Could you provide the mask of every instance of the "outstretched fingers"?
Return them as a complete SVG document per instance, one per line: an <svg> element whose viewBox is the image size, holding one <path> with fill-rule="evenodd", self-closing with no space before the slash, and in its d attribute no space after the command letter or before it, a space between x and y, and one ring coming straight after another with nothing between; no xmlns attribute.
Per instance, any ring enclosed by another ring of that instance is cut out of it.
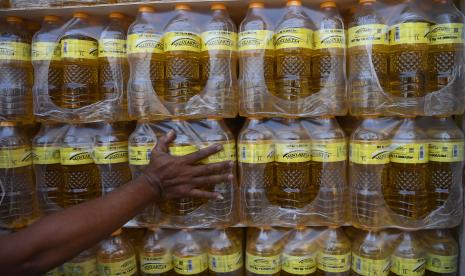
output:
<svg viewBox="0 0 465 276"><path fill-rule="evenodd" d="M217 144L204 148L196 152L190 154L183 157L185 162L188 164L193 164L198 162L205 158L222 150L223 150L223 146L220 144Z"/></svg>

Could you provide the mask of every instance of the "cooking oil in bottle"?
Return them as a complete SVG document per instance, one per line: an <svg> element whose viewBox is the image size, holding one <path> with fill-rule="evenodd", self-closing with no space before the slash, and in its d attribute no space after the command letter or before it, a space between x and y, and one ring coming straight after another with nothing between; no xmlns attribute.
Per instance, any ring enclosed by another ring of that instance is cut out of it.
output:
<svg viewBox="0 0 465 276"><path fill-rule="evenodd" d="M277 96L283 99L293 101L306 97L312 92L312 83L311 60L313 52L313 34L315 27L303 9L302 4L300 0L288 0L287 2L285 14L275 29L274 41L276 52L276 90Z"/></svg>
<svg viewBox="0 0 465 276"><path fill-rule="evenodd" d="M94 276L98 275L97 265L96 248L91 248L82 252L71 260L63 264L64 276L77 276L75 275L84 276Z"/></svg>
<svg viewBox="0 0 465 276"><path fill-rule="evenodd" d="M274 33L271 25L266 18L264 12L264 3L256 1L249 4L247 15L241 23L239 29L238 47L239 53L239 81L245 94L244 104L248 112L254 112L263 110L267 105L267 97L268 93L275 94L275 82L274 78L275 72L275 49L273 41L273 37Z"/></svg>
<svg viewBox="0 0 465 276"><path fill-rule="evenodd" d="M0 228L16 230L25 227L32 221L34 214L34 175L32 165L32 154L30 140L23 135L18 124L11 122L0 122L0 196Z"/></svg>
<svg viewBox="0 0 465 276"><path fill-rule="evenodd" d="M64 207L68 207L79 204L97 197L101 194L99 171L97 166L94 162L92 155L92 147L93 143L91 135L93 130L88 126L77 124L71 124L64 135L60 148L60 155L64 181L63 196Z"/></svg>
<svg viewBox="0 0 465 276"><path fill-rule="evenodd" d="M387 205L398 217L398 221L405 221L405 219L411 219L415 220L423 218L427 215L430 210L431 203L428 197L428 176L429 144L428 138L425 132L419 126L417 120L413 117L404 117L401 121L399 126L395 131L392 140L390 157L389 180L388 184L383 187L383 191L384 199Z"/></svg>
<svg viewBox="0 0 465 276"><path fill-rule="evenodd" d="M425 96L427 87L428 54L430 25L420 13L413 0L403 0L404 9L394 24L390 28L390 89L389 93L394 96L392 106L390 111L395 113L421 115L420 110L416 110L409 106L406 108L401 106L403 98L412 98Z"/></svg>
<svg viewBox="0 0 465 276"><path fill-rule="evenodd" d="M62 98L61 103L64 108L76 109L94 103L100 99L98 83L99 82L98 53L98 40L85 34L84 30L91 27L88 14L81 12L76 12L73 16L73 22L65 33L61 39L61 51L63 67L63 76Z"/></svg>
<svg viewBox="0 0 465 276"><path fill-rule="evenodd" d="M236 101L234 96L237 88L237 78L236 74L237 66L237 29L235 24L230 17L225 5L220 3L211 4L212 13L212 17L205 27L205 31L201 35L202 40L201 57L201 86L209 96L209 104L215 105L214 110L225 111L232 110Z"/></svg>
<svg viewBox="0 0 465 276"><path fill-rule="evenodd" d="M346 37L343 20L334 1L326 1L320 4L320 11L323 17L318 23L314 36L314 53L312 57L312 74L315 84L315 88L317 92L321 91L325 95L331 95L331 104L334 104L331 109L335 112L342 112L346 109L344 104L346 92L345 57Z"/></svg>
<svg viewBox="0 0 465 276"><path fill-rule="evenodd" d="M381 192L382 188L388 185L389 181L388 177L390 164L390 157L391 133L394 127L382 118L373 117L362 120L359 126L351 136L349 155L350 163L350 185L352 222L354 226L365 226L376 227L383 223L380 211L383 208Z"/></svg>
<svg viewBox="0 0 465 276"><path fill-rule="evenodd" d="M284 276L309 275L314 275L317 268L317 245L315 232L299 225L295 230L293 230L290 236L286 241L281 257L282 265L282 270L281 275Z"/></svg>
<svg viewBox="0 0 465 276"><path fill-rule="evenodd" d="M171 253L170 244L171 240L167 236L166 230L164 230L157 228L151 228L153 229L148 229L143 241L142 246L139 251L139 260L141 275L144 276L171 276L175 275L173 269L172 257Z"/></svg>
<svg viewBox="0 0 465 276"><path fill-rule="evenodd" d="M32 142L33 159L35 179L39 208L40 212L45 214L60 210L62 208L63 204L62 192L64 187L64 182L63 173L60 162L60 141L66 129L63 124L52 123L50 124L44 123L41 127L40 131L34 138Z"/></svg>
<svg viewBox="0 0 465 276"><path fill-rule="evenodd" d="M383 112L379 108L385 101L382 94L389 88L389 44L388 27L382 16L375 7L376 0L359 0L359 5L349 25L348 36L348 57L349 93L350 111L352 116L375 115L379 115Z"/></svg>
<svg viewBox="0 0 465 276"><path fill-rule="evenodd" d="M61 54L61 47L57 31L61 26L62 23L59 17L53 15L49 15L44 17L40 31L36 33L33 39L31 55L34 68L34 76L36 80L35 84L39 89L40 102L46 102L47 97L56 105L61 106L61 95L63 80L63 68Z"/></svg>
<svg viewBox="0 0 465 276"><path fill-rule="evenodd" d="M424 241L426 248L427 254L426 271L425 275L432 276L450 276L457 275L459 247L456 241L452 236L449 229L429 230L424 237Z"/></svg>
<svg viewBox="0 0 465 276"><path fill-rule="evenodd" d="M162 37L161 27L157 28L153 21L157 16L153 7L149 6L140 6L138 14L135 21L128 30L127 43L127 52L131 70L131 74L128 86L132 95L130 105L130 114L138 118L147 118L150 114L151 107L147 99L149 95L158 97L159 100L164 96L165 76L165 62L164 47Z"/></svg>
<svg viewBox="0 0 465 276"><path fill-rule="evenodd" d="M357 239L353 242L352 249L352 256L351 265L352 271L351 275L355 276L388 275L390 270L391 265L390 254L385 233L377 231L368 231L363 238Z"/></svg>
<svg viewBox="0 0 465 276"><path fill-rule="evenodd" d="M127 276L137 275L137 264L135 252L132 246L122 234L122 230L119 229L113 233L112 236L101 242L97 254L97 266L99 275L129 275Z"/></svg>
<svg viewBox="0 0 465 276"><path fill-rule="evenodd" d="M266 195L266 191L270 191L275 178L274 171L274 145L272 139L272 133L268 131L265 125L266 120L259 118L248 118L244 126L239 135L238 142L238 160L240 165L239 175L239 179L241 187L241 197L244 203L241 204L243 219L249 223L253 224L265 218L261 215L268 204Z"/></svg>
<svg viewBox="0 0 465 276"><path fill-rule="evenodd" d="M175 275L187 275L204 276L208 276L208 258L207 249L203 246L202 242L198 240L193 231L189 229L183 229L178 233L179 237L177 239L172 252Z"/></svg>
<svg viewBox="0 0 465 276"><path fill-rule="evenodd" d="M31 60L31 42L27 32L22 18L14 16L7 16L5 19L6 23L0 28L0 47L2 50L0 53L0 84L0 116L3 120L10 121L19 121L23 123L31 122L33 120L32 113L32 92L33 78Z"/></svg>
<svg viewBox="0 0 465 276"><path fill-rule="evenodd" d="M111 101L111 105L115 108L113 111L114 117L120 121L128 121L127 108L127 95L126 86L129 75L129 70L127 61L126 42L126 36L127 30L125 26L125 16L121 13L113 12L109 14L108 22L101 34L99 39L98 46L99 83L100 87L100 94L103 100Z"/></svg>
<svg viewBox="0 0 465 276"><path fill-rule="evenodd" d="M175 110L175 114L185 114L184 105L194 96L200 93L200 63L201 37L198 29L192 18L191 7L186 4L176 4L175 10L176 14L174 18L170 20L165 29L164 38L164 45L166 60L166 83L165 100L176 105Z"/></svg>
<svg viewBox="0 0 465 276"><path fill-rule="evenodd" d="M243 263L242 242L233 230L234 229L220 229L215 232L208 249L209 269L209 276L238 276L243 275Z"/></svg>
<svg viewBox="0 0 465 276"><path fill-rule="evenodd" d="M281 253L283 245L280 239L282 238L279 232L267 226L260 228L249 228L248 233L246 251L246 276L253 276L265 275L269 276L277 276L281 275Z"/></svg>
<svg viewBox="0 0 465 276"><path fill-rule="evenodd" d="M391 258L391 271L389 275L396 276L394 275L416 276L416 275L420 276L425 274L426 260L426 252L424 248L421 240L417 237L417 233L409 232L404 232L402 235L402 239L400 243L395 250Z"/></svg>
<svg viewBox="0 0 465 276"><path fill-rule="evenodd" d="M317 266L316 276L336 276L349 275L350 268L351 248L350 240L346 236L342 228L330 227L323 232L319 237L317 241L318 245Z"/></svg>

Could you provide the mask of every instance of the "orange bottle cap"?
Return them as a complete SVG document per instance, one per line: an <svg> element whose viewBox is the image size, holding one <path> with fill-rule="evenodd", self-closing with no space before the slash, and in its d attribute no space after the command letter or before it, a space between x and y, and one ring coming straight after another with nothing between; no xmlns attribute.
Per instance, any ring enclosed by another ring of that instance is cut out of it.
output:
<svg viewBox="0 0 465 276"><path fill-rule="evenodd" d="M151 13L155 12L155 8L151 6L147 6L143 5L145 6L139 6L138 11L141 12L147 12Z"/></svg>
<svg viewBox="0 0 465 276"><path fill-rule="evenodd" d="M120 227L119 229L118 229L111 234L111 236L116 236L121 235L123 231L122 230Z"/></svg>
<svg viewBox="0 0 465 276"><path fill-rule="evenodd" d="M320 4L320 8L336 8L337 6L335 2L333 1L325 1L327 2L323 2Z"/></svg>
<svg viewBox="0 0 465 276"><path fill-rule="evenodd" d="M18 124L15 122L10 122L2 121L4 122L0 122L0 127L15 126Z"/></svg>
<svg viewBox="0 0 465 276"><path fill-rule="evenodd" d="M302 4L301 0L288 0L286 5L289 6L301 6Z"/></svg>
<svg viewBox="0 0 465 276"><path fill-rule="evenodd" d="M109 14L109 18L120 19L124 19L125 17L125 15L121 13L117 12L112 12Z"/></svg>
<svg viewBox="0 0 465 276"><path fill-rule="evenodd" d="M6 19L7 22L23 22L23 19L21 17L15 16L7 16Z"/></svg>
<svg viewBox="0 0 465 276"><path fill-rule="evenodd" d="M81 12L77 12L73 14L73 17L77 18L81 18L85 19L89 18L89 15L87 13Z"/></svg>
<svg viewBox="0 0 465 276"><path fill-rule="evenodd" d="M191 6L187 4L176 4L175 6L175 10L191 10Z"/></svg>
<svg viewBox="0 0 465 276"><path fill-rule="evenodd" d="M227 8L225 4L221 3L216 3L211 5L211 10L226 10Z"/></svg>
<svg viewBox="0 0 465 276"><path fill-rule="evenodd" d="M375 0L359 0L359 3L362 4L369 3L373 3L377 1Z"/></svg>
<svg viewBox="0 0 465 276"><path fill-rule="evenodd" d="M264 3L262 2L252 2L249 4L249 8L256 8L263 9L264 7Z"/></svg>
<svg viewBox="0 0 465 276"><path fill-rule="evenodd" d="M44 17L44 21L60 21L60 17L53 15L47 15Z"/></svg>

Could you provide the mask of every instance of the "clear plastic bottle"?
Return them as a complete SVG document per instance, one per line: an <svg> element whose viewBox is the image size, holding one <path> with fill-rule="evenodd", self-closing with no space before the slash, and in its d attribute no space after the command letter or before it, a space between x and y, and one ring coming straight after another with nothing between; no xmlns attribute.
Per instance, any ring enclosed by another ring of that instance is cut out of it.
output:
<svg viewBox="0 0 465 276"><path fill-rule="evenodd" d="M166 62L166 72L165 101L175 105L175 115L183 115L185 112L185 106L192 97L200 93L200 62L201 40L200 32L194 21L190 5L186 4L176 4L175 11L176 14L167 24L164 31L164 39Z"/></svg>
<svg viewBox="0 0 465 276"><path fill-rule="evenodd" d="M275 94L275 82L274 78L275 74L275 49L273 41L273 32L271 23L269 23L264 14L264 3L256 1L250 3L247 14L241 23L239 29L238 47L239 53L239 81L245 96L244 103L248 111L253 112L263 110L267 103L267 97L268 93Z"/></svg>
<svg viewBox="0 0 465 276"><path fill-rule="evenodd" d="M34 190L34 175L32 165L32 154L30 141L20 130L21 126L16 123L10 122L0 122L0 195L2 195L0 202L0 228L18 230L28 225L34 217Z"/></svg>
<svg viewBox="0 0 465 276"><path fill-rule="evenodd" d="M32 50L31 54L34 67L34 77L43 81L36 81L35 84L39 91L39 97L44 97L44 101L41 98L40 102L44 102L48 98L56 105L61 106L61 95L63 80L63 67L61 53L61 45L59 41L59 36L57 32L62 23L59 17L52 15L48 15L44 17L40 31L33 36Z"/></svg>
<svg viewBox="0 0 465 276"><path fill-rule="evenodd" d="M315 274L317 267L317 249L316 234L313 230L298 226L290 235L287 239L281 256L282 266L282 276L311 275Z"/></svg>
<svg viewBox="0 0 465 276"><path fill-rule="evenodd" d="M0 27L0 46L2 50L0 54L0 88L0 116L3 120L29 123L33 121L32 110L32 97L33 75L31 61L31 42L22 18L15 16L8 16L4 19L7 22Z"/></svg>
<svg viewBox="0 0 465 276"><path fill-rule="evenodd" d="M204 276L208 276L208 257L207 250L204 246L202 242L198 240L193 230L187 229L183 229L178 233L178 237L176 239L176 243L173 248L173 253L172 251L175 275L185 275Z"/></svg>
<svg viewBox="0 0 465 276"><path fill-rule="evenodd" d="M236 234L233 229L229 228L230 229L219 229L215 231L208 249L209 267L209 276L239 276L243 275L243 261L242 242Z"/></svg>
<svg viewBox="0 0 465 276"><path fill-rule="evenodd" d="M60 210L63 205L63 199L62 194L64 187L64 182L63 173L60 162L60 145L62 136L66 130L66 127L62 124L53 123L49 124L42 124L40 131L34 138L32 142L33 152L33 161L39 211L44 214Z"/></svg>
<svg viewBox="0 0 465 276"><path fill-rule="evenodd" d="M395 250L391 258L391 269L390 276L394 276L398 275L407 276L411 275L414 276L419 276L424 275L425 271L426 263L426 251L423 245L421 240L417 237L417 233L411 232L403 232L402 235L402 239L400 243Z"/></svg>
<svg viewBox="0 0 465 276"><path fill-rule="evenodd" d="M430 276L452 276L457 275L458 263L459 246L457 242L453 237L449 229L439 229L435 230L429 230L424 236L424 243L426 247L427 254L426 271L425 275Z"/></svg>
<svg viewBox="0 0 465 276"><path fill-rule="evenodd" d="M63 68L63 75L62 98L61 103L63 108L76 109L92 104L100 99L99 89L98 85L99 79L98 54L98 40L86 34L86 29L91 28L89 15L82 12L77 12L73 14L73 22L61 38L61 49Z"/></svg>
<svg viewBox="0 0 465 276"><path fill-rule="evenodd" d="M319 237L317 242L318 244L317 269L315 276L348 276L350 272L351 242L346 236L342 228L330 227L323 232Z"/></svg>
<svg viewBox="0 0 465 276"><path fill-rule="evenodd" d="M114 119L121 121L128 121L127 106L127 94L126 87L129 76L129 69L127 60L126 41L126 37L127 29L125 25L125 17L123 13L113 12L109 14L108 24L104 27L99 39L98 57L100 94L103 100L107 100L112 101Z"/></svg>
<svg viewBox="0 0 465 276"><path fill-rule="evenodd" d="M293 101L303 98L313 93L312 80L311 60L313 52L313 34L315 27L306 13L303 8L300 0L288 0L286 6L285 14L275 29L274 41L276 50L276 90L277 96L283 99Z"/></svg>
<svg viewBox="0 0 465 276"><path fill-rule="evenodd" d="M352 269L351 276L369 276L374 275L387 276L389 273L391 265L391 253L389 249L388 241L384 232L374 231L368 231L363 238L356 239L353 243L352 248L352 254L351 267Z"/></svg>
<svg viewBox="0 0 465 276"><path fill-rule="evenodd" d="M78 275L83 276L94 276L98 275L97 262L97 248L93 247L82 252L71 260L63 264L63 268L64 276L74 276Z"/></svg>
<svg viewBox="0 0 465 276"><path fill-rule="evenodd" d="M167 235L167 230L164 230L157 228L148 229L139 252L140 271L142 276L174 276L174 275L171 251L171 241Z"/></svg>
<svg viewBox="0 0 465 276"><path fill-rule="evenodd" d="M240 165L239 178L241 189L241 198L245 199L241 205L242 210L241 213L245 215L245 221L251 224L258 222L265 207L268 203L266 196L266 191L271 189L275 178L274 169L274 147L272 135L264 126L265 120L258 118L248 118L238 137L238 160Z"/></svg>
<svg viewBox="0 0 465 276"><path fill-rule="evenodd" d="M359 0L359 5L349 25L348 36L348 57L349 93L350 111L352 116L373 115L378 115L382 114L380 107L385 101L382 94L389 88L389 46L388 27L382 16L376 8L376 0Z"/></svg>
<svg viewBox="0 0 465 276"><path fill-rule="evenodd" d="M133 276L138 275L137 261L134 249L124 236L122 230L119 229L113 233L112 236L101 242L97 254L97 266L99 275L124 275Z"/></svg>
<svg viewBox="0 0 465 276"><path fill-rule="evenodd" d="M246 251L246 276L281 276L281 254L283 246L282 242L279 240L282 238L280 233L270 227L264 227L260 228L249 228L248 233Z"/></svg>

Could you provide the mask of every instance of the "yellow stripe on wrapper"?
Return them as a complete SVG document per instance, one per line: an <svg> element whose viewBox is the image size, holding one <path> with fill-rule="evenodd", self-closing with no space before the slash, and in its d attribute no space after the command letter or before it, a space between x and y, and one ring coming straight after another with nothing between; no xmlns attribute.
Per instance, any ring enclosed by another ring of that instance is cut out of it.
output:
<svg viewBox="0 0 465 276"><path fill-rule="evenodd" d="M217 50L232 51L237 51L237 41L238 37L237 33L228 31L218 30L214 30L212 31L206 31L201 34L201 38L202 44L201 51Z"/></svg>
<svg viewBox="0 0 465 276"><path fill-rule="evenodd" d="M64 165L79 165L90 164L94 163L91 152L92 152L91 148L65 147L64 148L60 148L60 152L61 164Z"/></svg>
<svg viewBox="0 0 465 276"><path fill-rule="evenodd" d="M348 271L350 268L350 253L345 254L341 255L336 255L321 253L319 253L317 259L317 266L320 270L331 273L340 273Z"/></svg>
<svg viewBox="0 0 465 276"><path fill-rule="evenodd" d="M17 42L4 41L0 41L0 60L7 60L26 61L30 61L31 59L31 45L27 43Z"/></svg>
<svg viewBox="0 0 465 276"><path fill-rule="evenodd" d="M317 162L339 162L347 160L347 143L345 140L321 141L316 141L315 139L312 143L312 161Z"/></svg>
<svg viewBox="0 0 465 276"><path fill-rule="evenodd" d="M134 146L129 146L129 164L132 165L137 165L139 166L148 165L150 161L151 153L155 145L153 144L154 145Z"/></svg>
<svg viewBox="0 0 465 276"><path fill-rule="evenodd" d="M97 270L97 262L95 258L83 262L73 263L75 262L64 263L63 268L66 276L67 275L84 275L82 276L98 275Z"/></svg>
<svg viewBox="0 0 465 276"><path fill-rule="evenodd" d="M31 57L32 61L60 61L61 59L61 45L60 43L52 42L36 42L32 44Z"/></svg>
<svg viewBox="0 0 465 276"><path fill-rule="evenodd" d="M464 159L464 149L465 143L461 141L457 141L455 142L451 141L447 142L441 141L431 141L429 145L429 161L438 162L462 162Z"/></svg>
<svg viewBox="0 0 465 276"><path fill-rule="evenodd" d="M236 252L236 253L228 255L214 255L210 254L208 255L209 261L209 269L214 272L219 273L227 273L236 271L242 268L243 264L242 252Z"/></svg>
<svg viewBox="0 0 465 276"><path fill-rule="evenodd" d="M429 37L431 45L454 44L464 44L464 24L460 23L448 23L446 24L438 24L431 26Z"/></svg>
<svg viewBox="0 0 465 276"><path fill-rule="evenodd" d="M98 43L95 41L75 39L63 39L61 42L62 50L61 48L62 58L86 59L98 59Z"/></svg>
<svg viewBox="0 0 465 276"><path fill-rule="evenodd" d="M274 41L276 49L298 48L311 49L313 48L313 31L309 29L305 28L286 28L281 30L280 30L274 34Z"/></svg>
<svg viewBox="0 0 465 276"><path fill-rule="evenodd" d="M314 48L319 50L321 49L336 48L340 48L342 49L346 47L345 30L343 29L323 29L314 32Z"/></svg>
<svg viewBox="0 0 465 276"><path fill-rule="evenodd" d="M430 25L427 23L420 22L422 23L403 23L395 25L390 29L390 45L409 44L417 44L422 43L429 44L429 37Z"/></svg>
<svg viewBox="0 0 465 276"><path fill-rule="evenodd" d="M172 261L172 257L170 254L166 254L161 256L153 256L145 254L142 253L140 257L140 262L141 270L143 273L150 274L159 274L167 272L173 269Z"/></svg>
<svg viewBox="0 0 465 276"><path fill-rule="evenodd" d="M4 149L0 149L0 168L4 169L13 168L23 167L32 165L32 161L33 157L32 152L30 147L19 147L21 148Z"/></svg>
<svg viewBox="0 0 465 276"><path fill-rule="evenodd" d="M99 275L110 275L129 276L133 275L137 273L137 265L136 258L137 257L133 256L128 259L121 261L117 262L105 263L98 263L98 269Z"/></svg>
<svg viewBox="0 0 465 276"><path fill-rule="evenodd" d="M282 256L282 270L290 274L297 275L307 275L315 272L317 268L316 257L315 255L303 256L296 256L283 253Z"/></svg>
<svg viewBox="0 0 465 276"><path fill-rule="evenodd" d="M127 57L126 50L126 40L116 39L100 39L98 45L98 56L104 58L125 58Z"/></svg>
<svg viewBox="0 0 465 276"><path fill-rule="evenodd" d="M128 162L128 142L117 142L119 143L114 143L110 145L100 146L94 147L93 154L94 159L96 164L110 164L123 163Z"/></svg>
<svg viewBox="0 0 465 276"><path fill-rule="evenodd" d="M281 269L281 255L269 256L256 256L247 252L246 261L246 270L249 272L260 275L268 275L278 273Z"/></svg>
<svg viewBox="0 0 465 276"><path fill-rule="evenodd" d="M275 149L274 144L270 143L239 143L238 148L238 158L239 162L243 163L258 164L262 164L274 162L275 156Z"/></svg>
<svg viewBox="0 0 465 276"><path fill-rule="evenodd" d="M223 150L210 156L206 158L201 161L202 164L208 164L221 162L228 161L236 161L236 146L235 142L229 142L227 143L223 143ZM202 148L206 148L207 147L211 145L203 145Z"/></svg>
<svg viewBox="0 0 465 276"><path fill-rule="evenodd" d="M426 269L433 272L446 274L449 273L455 273L457 270L458 261L458 257L457 255L451 256L445 256L432 254L428 254L427 257Z"/></svg>
<svg viewBox="0 0 465 276"><path fill-rule="evenodd" d="M182 257L173 256L174 269L177 274L186 275L191 275L200 273L208 269L208 258L207 254L202 254L198 256Z"/></svg>
<svg viewBox="0 0 465 276"><path fill-rule="evenodd" d="M391 267L391 271L397 275L402 276L419 276L424 275L426 266L426 259L424 258L412 259L404 258L393 255L391 258L392 265Z"/></svg>
<svg viewBox="0 0 465 276"><path fill-rule="evenodd" d="M186 146L175 146L169 147L169 153L173 156L184 156L198 151L199 150L196 146L188 145Z"/></svg>
<svg viewBox="0 0 465 276"><path fill-rule="evenodd" d="M42 165L43 164L59 164L60 162L60 148L51 146L49 147L33 147L33 163Z"/></svg>
<svg viewBox="0 0 465 276"><path fill-rule="evenodd" d="M288 143L275 143L275 162L289 163L306 162L310 162L312 158L311 152L312 148L311 149L312 145L310 141L306 142Z"/></svg>
<svg viewBox="0 0 465 276"><path fill-rule="evenodd" d="M376 165L388 164L390 161L390 142L378 143L380 142L370 143L365 143L351 142L350 147L349 155L350 161L357 164Z"/></svg>
<svg viewBox="0 0 465 276"><path fill-rule="evenodd" d="M198 34L190 32L175 31L173 32L169 32L165 33L164 38L164 51L182 51L199 52L201 49L201 38Z"/></svg>
<svg viewBox="0 0 465 276"><path fill-rule="evenodd" d="M273 50L274 48L273 38L274 34L273 31L267 30L251 30L249 31L244 31L239 33L238 43L238 47L239 51L254 50Z"/></svg>
<svg viewBox="0 0 465 276"><path fill-rule="evenodd" d="M383 24L367 24L365 25L357 26L349 28L348 35L348 47L364 46L371 45L389 45L389 37L388 26Z"/></svg>
<svg viewBox="0 0 465 276"><path fill-rule="evenodd" d="M164 53L164 44L162 35L158 34L146 33L141 33L139 34L132 34L128 35L127 42L127 54L150 53Z"/></svg>
<svg viewBox="0 0 465 276"><path fill-rule="evenodd" d="M375 260L362 257L352 253L352 270L360 275L365 276L377 275L382 276L388 276L390 269L390 258L379 260Z"/></svg>
<svg viewBox="0 0 465 276"><path fill-rule="evenodd" d="M419 164L428 163L429 157L429 143L412 143L392 142L391 148L390 161L395 163L414 164Z"/></svg>

